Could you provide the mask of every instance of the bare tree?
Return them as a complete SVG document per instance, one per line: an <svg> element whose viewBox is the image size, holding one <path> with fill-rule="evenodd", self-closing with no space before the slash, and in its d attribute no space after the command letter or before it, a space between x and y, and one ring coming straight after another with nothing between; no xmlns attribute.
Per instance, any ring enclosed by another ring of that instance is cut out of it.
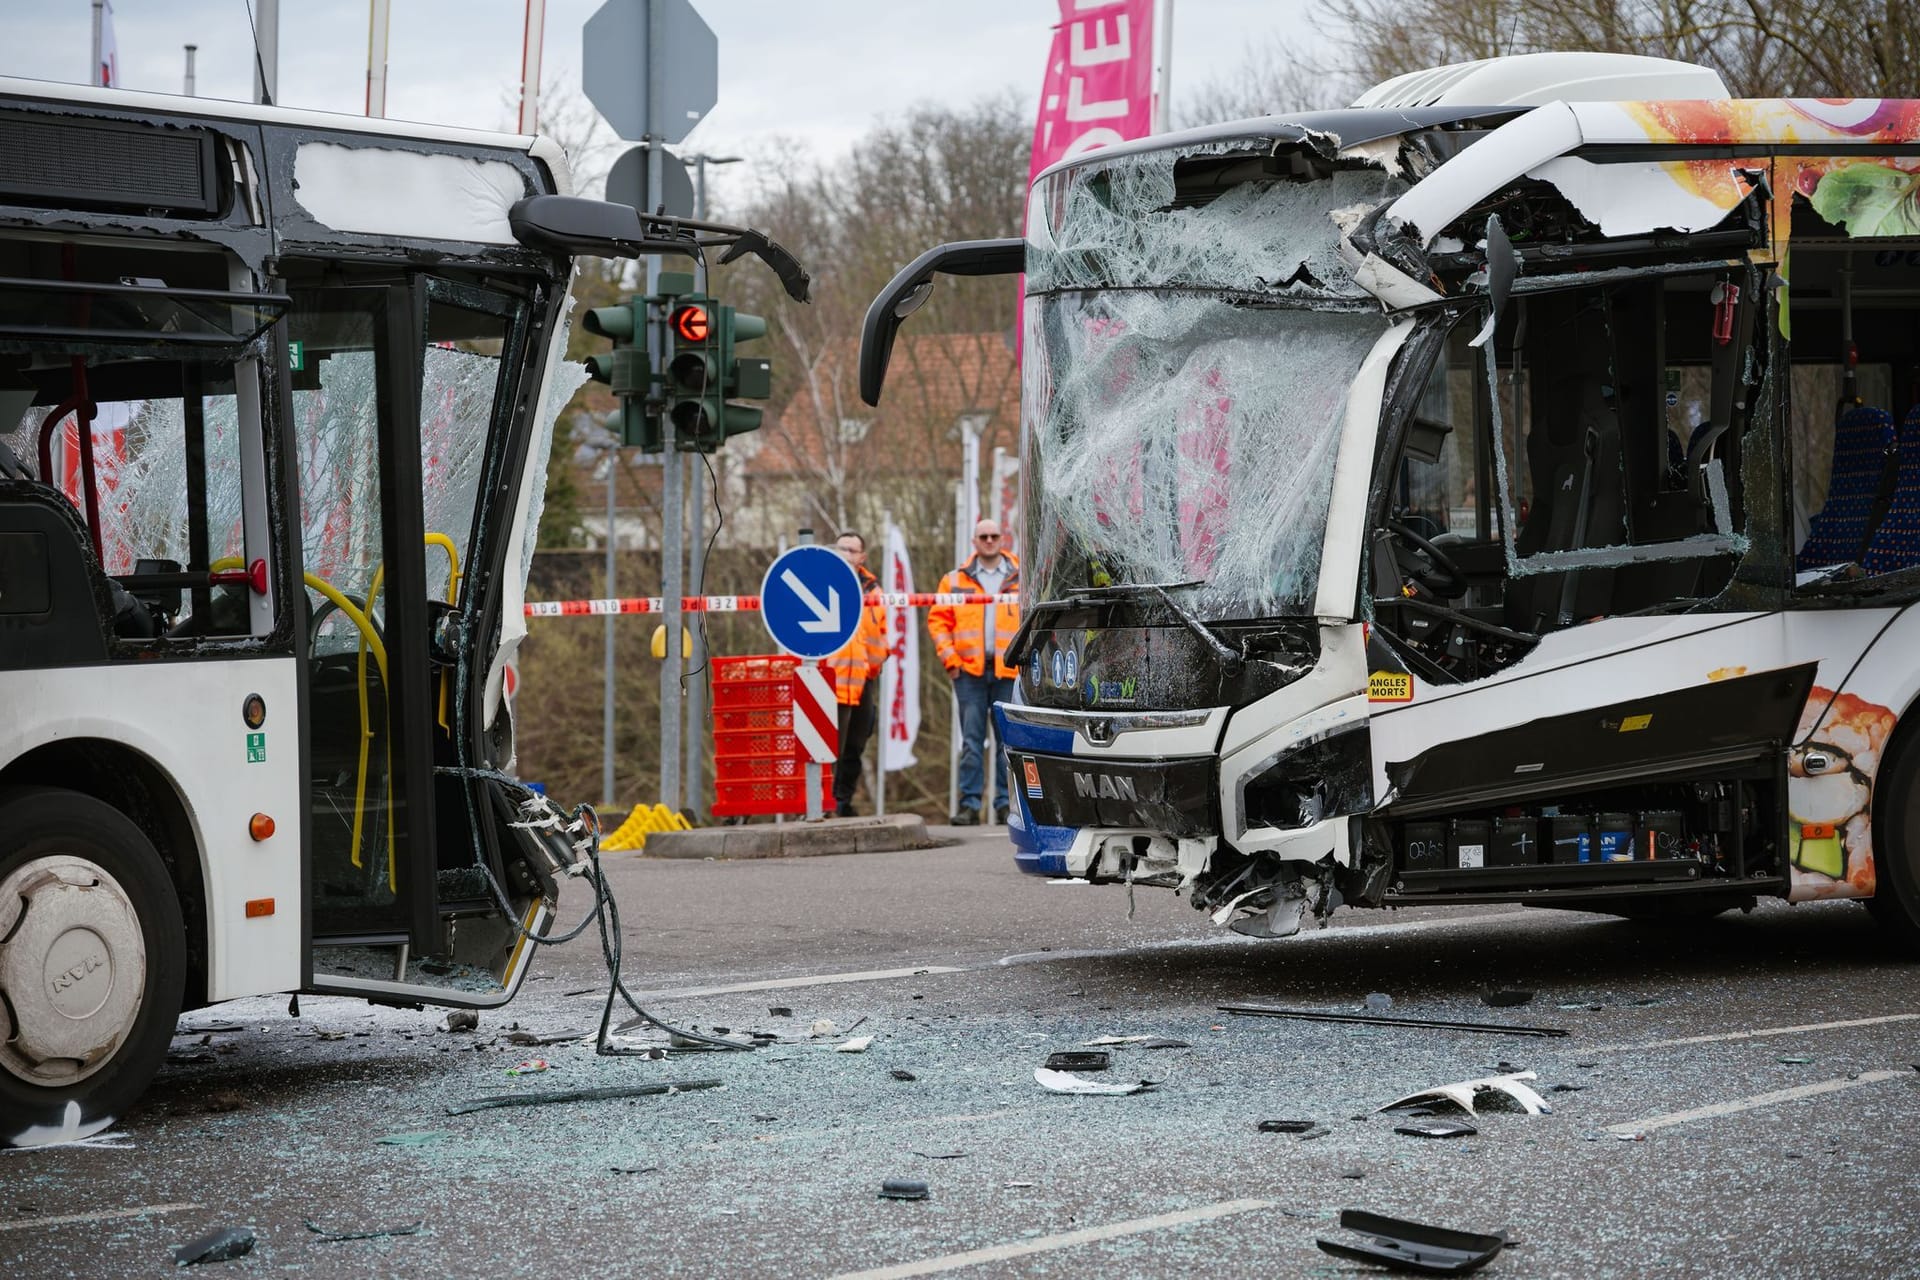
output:
<svg viewBox="0 0 1920 1280"><path fill-rule="evenodd" d="M1203 83L1190 92L1176 90L1173 100L1176 127L1186 128L1289 111L1320 110L1341 106L1352 97L1341 77L1327 74L1286 39L1272 35L1248 48L1241 62L1230 72Z"/></svg>

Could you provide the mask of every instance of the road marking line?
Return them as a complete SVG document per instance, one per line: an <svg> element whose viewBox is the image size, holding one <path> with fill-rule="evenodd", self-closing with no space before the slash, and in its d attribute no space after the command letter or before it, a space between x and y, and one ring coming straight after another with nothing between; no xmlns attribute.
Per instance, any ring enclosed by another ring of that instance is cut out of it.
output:
<svg viewBox="0 0 1920 1280"><path fill-rule="evenodd" d="M1606 1131L1617 1134L1637 1134L1702 1119L1708 1119L1781 1103L1838 1092L1898 1078L1911 1077L1912 1071L1887 1071L1865 1072L1857 1076L1804 1085L1676 1113L1658 1115L1639 1121L1608 1126Z"/></svg>
<svg viewBox="0 0 1920 1280"><path fill-rule="evenodd" d="M1230 933L1223 933L1125 948L1020 953L1004 956L995 963L1001 967L1063 960L1115 958L1174 950L1216 946L1253 947L1269 941ZM1405 933L1538 916L1533 910L1516 910L1436 920L1425 920L1386 924L1337 927L1301 933L1283 941L1290 945L1331 938L1355 938Z"/></svg>
<svg viewBox="0 0 1920 1280"><path fill-rule="evenodd" d="M908 968L815 975L793 978L764 980L706 987L665 989L632 993L636 1001L686 998L886 980L927 975L951 974L966 971L955 966L925 965Z"/></svg>
<svg viewBox="0 0 1920 1280"><path fill-rule="evenodd" d="M1920 1020L1920 1013L1902 1013L1875 1017L1788 1026L1773 1027L1662 1040L1645 1043L1583 1046L1581 1053L1634 1051L1708 1043L1737 1041L1781 1035L1853 1028L1916 1020Z"/></svg>
<svg viewBox="0 0 1920 1280"><path fill-rule="evenodd" d="M829 1280L896 1280L954 1270L1163 1229L1212 1220L1249 1211L1273 1208L1275 1202L1248 1199L1224 1202L1171 1213L1135 1219L1028 1240L834 1276Z"/></svg>
<svg viewBox="0 0 1920 1280"><path fill-rule="evenodd" d="M170 1203L90 1213L53 1216L0 1222L0 1231L20 1230L77 1223L84 1223L198 1209L204 1206L194 1203Z"/></svg>

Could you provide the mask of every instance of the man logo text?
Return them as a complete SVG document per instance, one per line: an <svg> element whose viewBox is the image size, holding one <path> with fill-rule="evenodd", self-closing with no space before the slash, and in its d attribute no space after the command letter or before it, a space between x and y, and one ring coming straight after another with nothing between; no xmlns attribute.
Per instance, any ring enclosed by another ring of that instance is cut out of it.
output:
<svg viewBox="0 0 1920 1280"><path fill-rule="evenodd" d="M1073 775L1076 797L1138 801L1138 797L1133 779L1126 777L1114 777L1109 775L1083 773L1075 771Z"/></svg>

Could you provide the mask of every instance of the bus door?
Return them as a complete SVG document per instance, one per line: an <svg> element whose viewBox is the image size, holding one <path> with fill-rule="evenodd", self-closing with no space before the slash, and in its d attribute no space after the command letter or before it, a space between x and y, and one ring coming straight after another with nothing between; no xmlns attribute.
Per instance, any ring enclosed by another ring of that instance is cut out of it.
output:
<svg viewBox="0 0 1920 1280"><path fill-rule="evenodd" d="M309 288L295 282L288 326L292 432L299 486L297 514L306 592L307 772L311 787L307 892L317 974L357 974L385 981L407 981L411 960L448 952L448 915L456 900L473 899L476 911L498 914L475 864L473 833L458 780L436 778L435 766L453 763L452 730L466 721L445 640L471 566L482 481L517 361L508 356L519 329L517 299L443 280L418 277L339 283L332 273Z"/></svg>

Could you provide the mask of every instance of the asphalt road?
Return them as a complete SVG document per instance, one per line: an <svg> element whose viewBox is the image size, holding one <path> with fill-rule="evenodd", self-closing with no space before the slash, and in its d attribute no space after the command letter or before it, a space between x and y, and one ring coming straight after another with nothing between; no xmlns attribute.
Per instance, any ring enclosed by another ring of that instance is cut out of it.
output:
<svg viewBox="0 0 1920 1280"><path fill-rule="evenodd" d="M1486 1276L1876 1276L1920 1274L1914 1117L1920 1106L1920 1001L1915 968L1855 905L1770 906L1703 924L1654 926L1503 907L1342 914L1331 929L1267 944L1225 935L1167 892L1097 888L1027 880L991 830L937 851L766 862L700 863L610 859L626 920L628 986L668 1022L777 1032L782 1039L752 1053L678 1053L664 1060L597 1058L588 1042L516 1047L508 1031L581 1032L596 1024L605 971L590 940L544 952L522 997L469 1033L437 1030L441 1015L308 998L297 1021L277 998L193 1012L146 1104L117 1127L127 1146L0 1154L0 1277L96 1277L170 1274L172 1246L220 1226L252 1227L257 1247L215 1274L292 1270L311 1276L914 1275L1372 1274L1314 1249L1345 1207L1511 1236ZM1536 1071L1552 1115L1482 1105L1477 1136L1441 1140L1401 1135L1374 1109L1416 1089L1489 1074L1504 1065ZM1564 1039L1230 1017L1223 1000L1356 1012L1371 992L1391 996L1393 1014L1565 1027ZM1045 1056L1109 1034L1176 1037L1190 1048L1116 1047L1104 1081L1157 1083L1131 1096L1059 1096L1034 1081ZM446 1114L459 1099L548 1089L701 1080L724 1087L664 1096ZM1331 1131L1313 1140L1256 1130L1264 1118L1313 1119ZM412 1235L330 1242L304 1223L339 1232L423 1225ZM886 1178L925 1179L927 1201L880 1200ZM1482 994L1509 987L1536 993L1522 1007L1488 1008ZM553 1063L544 1074L507 1076L507 1067L536 1054ZM848 1034L874 1036L866 1053L835 1053Z"/></svg>

